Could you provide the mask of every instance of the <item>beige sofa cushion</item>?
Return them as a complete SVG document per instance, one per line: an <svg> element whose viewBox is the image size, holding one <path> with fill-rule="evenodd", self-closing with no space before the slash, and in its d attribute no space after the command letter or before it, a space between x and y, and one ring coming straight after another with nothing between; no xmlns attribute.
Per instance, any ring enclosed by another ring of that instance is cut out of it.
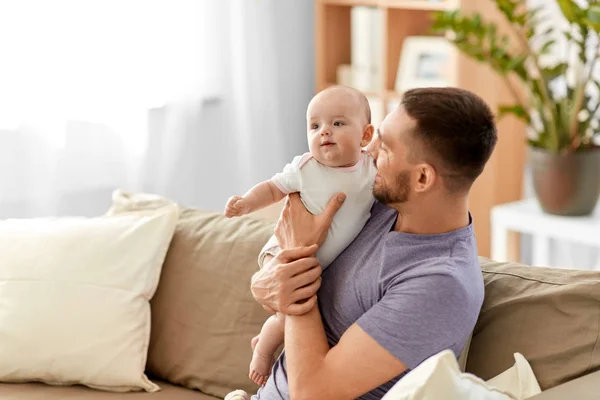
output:
<svg viewBox="0 0 600 400"><path fill-rule="evenodd" d="M531 267L518 264L499 263L481 259L482 269L485 286L485 298L480 317L475 328L468 359L467 371L487 380L510 367L513 362L513 353L520 352L529 361L543 391L544 390L600 369L600 347L598 342L600 331L600 272Z"/></svg>
<svg viewBox="0 0 600 400"><path fill-rule="evenodd" d="M235 389L243 389L249 392L256 392L257 386L247 377L251 356L250 339L258 334L268 315L253 299L249 289L251 276L257 269L257 258L260 250L273 232L274 223L246 218L227 219L221 214L180 207L180 217L163 268L159 287L151 303L152 311L152 328L147 368L151 374L169 382L200 390L205 393L221 397ZM113 197L113 205L109 213L114 214L130 210L153 209L169 201L156 196L140 194L135 195L117 192Z"/></svg>
<svg viewBox="0 0 600 400"><path fill-rule="evenodd" d="M153 393L140 392L132 393L115 393L99 391L81 386L62 387L58 386L50 386L38 383L20 384L0 384L0 399L5 400L117 400L215 400L217 398L195 391L175 386L165 382L156 381L161 388L161 391Z"/></svg>

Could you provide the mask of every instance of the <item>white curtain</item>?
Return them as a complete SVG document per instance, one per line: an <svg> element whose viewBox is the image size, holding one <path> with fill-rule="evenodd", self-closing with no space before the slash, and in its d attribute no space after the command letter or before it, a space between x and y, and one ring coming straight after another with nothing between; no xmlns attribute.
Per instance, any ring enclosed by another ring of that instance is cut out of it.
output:
<svg viewBox="0 0 600 400"><path fill-rule="evenodd" d="M304 112L314 88L312 3L289 0L52 0L0 0L0 217L28 217L52 215L96 215L104 212L115 188L156 192L187 204L208 209L221 209L228 196L245 191L248 187L276 172L295 154L306 149Z"/></svg>
<svg viewBox="0 0 600 400"><path fill-rule="evenodd" d="M549 250L550 265L568 268L600 270L600 252L588 246L561 241L553 240ZM562 61L579 59L574 48L569 55L567 44L559 29L565 30L568 25L561 12L556 0L527 0L530 7L544 6L544 11L546 18L545 26L540 26L541 30L550 25L556 27L556 37L557 43L553 53L546 56L541 61L550 65ZM532 241L530 235L522 235L522 258L524 262L531 263L531 252ZM530 198L534 197L533 185L531 179L531 172L528 164L525 173L525 197ZM559 89L564 87L564 81L557 80L556 87L559 93L565 93ZM597 45L592 45L587 49L591 54L597 52ZM569 74L576 73L572 69L564 79L574 79ZM595 70L596 76L600 76L600 66ZM582 6L586 5L587 1L576 1ZM597 96L599 93L589 93Z"/></svg>

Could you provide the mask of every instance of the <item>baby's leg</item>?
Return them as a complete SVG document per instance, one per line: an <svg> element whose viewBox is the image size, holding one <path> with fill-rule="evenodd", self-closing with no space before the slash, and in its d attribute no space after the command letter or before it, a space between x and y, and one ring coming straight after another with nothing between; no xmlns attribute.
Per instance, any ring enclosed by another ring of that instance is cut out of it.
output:
<svg viewBox="0 0 600 400"><path fill-rule="evenodd" d="M268 318L262 328L257 341L253 349L253 355L250 367L249 377L259 385L263 385L267 380L270 374L274 361L274 357L275 353L284 340L284 316L279 313Z"/></svg>

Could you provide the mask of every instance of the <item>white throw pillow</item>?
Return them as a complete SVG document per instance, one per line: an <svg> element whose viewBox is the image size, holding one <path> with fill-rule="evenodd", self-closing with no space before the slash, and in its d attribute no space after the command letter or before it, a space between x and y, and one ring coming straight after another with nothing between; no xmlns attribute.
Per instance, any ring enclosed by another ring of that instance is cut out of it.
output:
<svg viewBox="0 0 600 400"><path fill-rule="evenodd" d="M487 381L488 385L495 387L510 393L514 397L520 400L529 398L542 392L541 389L530 365L521 353L514 353L515 365L497 376Z"/></svg>
<svg viewBox="0 0 600 400"><path fill-rule="evenodd" d="M494 388L481 379L471 374L461 373L455 356L451 350L445 350L433 356L426 360L400 380L383 398L383 400L437 400L441 399L448 400L518 400L508 392Z"/></svg>
<svg viewBox="0 0 600 400"><path fill-rule="evenodd" d="M137 390L156 391L160 389L144 375L150 332L150 300L157 287L163 262L173 234L178 217L177 206L168 205L150 213L91 218L61 218L0 221L0 382L39 381L57 385L81 384L98 389L123 392Z"/></svg>

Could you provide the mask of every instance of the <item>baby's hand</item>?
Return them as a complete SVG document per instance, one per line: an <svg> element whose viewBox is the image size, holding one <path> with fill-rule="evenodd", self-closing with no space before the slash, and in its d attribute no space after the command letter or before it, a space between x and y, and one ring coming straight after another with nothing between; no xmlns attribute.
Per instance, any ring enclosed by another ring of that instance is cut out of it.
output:
<svg viewBox="0 0 600 400"><path fill-rule="evenodd" d="M225 216L229 218L245 215L249 213L249 207L246 200L240 196L232 196L228 201L225 210Z"/></svg>

